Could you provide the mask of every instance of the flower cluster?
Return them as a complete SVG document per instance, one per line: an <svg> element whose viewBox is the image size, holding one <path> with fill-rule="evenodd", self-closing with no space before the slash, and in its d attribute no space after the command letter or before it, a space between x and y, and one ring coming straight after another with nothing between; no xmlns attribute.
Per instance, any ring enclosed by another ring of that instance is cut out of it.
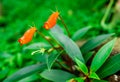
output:
<svg viewBox="0 0 120 82"><path fill-rule="evenodd" d="M29 43L31 41L34 34L37 30L36 27L31 27L31 28L27 30L24 34L18 41L21 45ZM45 21L44 28L48 30L49 29L55 26L58 18L59 16L59 12L58 11L53 13L52 13L46 22Z"/></svg>

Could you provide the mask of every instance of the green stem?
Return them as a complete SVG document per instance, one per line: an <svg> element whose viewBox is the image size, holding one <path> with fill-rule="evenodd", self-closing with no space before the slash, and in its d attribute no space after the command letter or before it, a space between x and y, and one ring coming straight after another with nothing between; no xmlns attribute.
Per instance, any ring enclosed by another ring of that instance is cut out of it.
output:
<svg viewBox="0 0 120 82"><path fill-rule="evenodd" d="M59 16L59 17L66 30L68 34L69 38L70 37L70 33L64 21L60 15Z"/></svg>
<svg viewBox="0 0 120 82"><path fill-rule="evenodd" d="M37 30L38 34L44 38L46 40L47 40L50 45L54 48L55 48L53 44L51 43L50 39L46 38L45 35Z"/></svg>
<svg viewBox="0 0 120 82"><path fill-rule="evenodd" d="M105 29L110 28L106 26L108 26L109 25L105 24L105 22L109 14L111 8L113 4L114 0L110 0L110 2L104 15L101 21L101 26Z"/></svg>

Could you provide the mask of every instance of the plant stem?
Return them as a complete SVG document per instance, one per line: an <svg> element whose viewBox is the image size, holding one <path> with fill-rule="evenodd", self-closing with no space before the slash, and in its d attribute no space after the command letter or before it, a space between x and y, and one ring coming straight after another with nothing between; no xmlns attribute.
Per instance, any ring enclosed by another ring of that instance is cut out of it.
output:
<svg viewBox="0 0 120 82"><path fill-rule="evenodd" d="M91 82L89 78L87 78L86 77L85 82Z"/></svg>
<svg viewBox="0 0 120 82"><path fill-rule="evenodd" d="M64 21L60 15L59 16L59 17L66 30L68 34L69 38L70 37L70 33Z"/></svg>
<svg viewBox="0 0 120 82"><path fill-rule="evenodd" d="M50 45L54 48L55 48L53 44L51 43L50 39L46 38L45 35L37 30L38 34L44 38L46 40L47 40Z"/></svg>
<svg viewBox="0 0 120 82"><path fill-rule="evenodd" d="M68 68L67 68L61 64L57 59L56 62L57 63L64 69L68 71L72 71Z"/></svg>
<svg viewBox="0 0 120 82"><path fill-rule="evenodd" d="M101 26L105 29L109 29L108 25L106 24L105 23L106 20L109 14L111 8L113 4L114 0L110 0L110 2L104 15L101 21Z"/></svg>

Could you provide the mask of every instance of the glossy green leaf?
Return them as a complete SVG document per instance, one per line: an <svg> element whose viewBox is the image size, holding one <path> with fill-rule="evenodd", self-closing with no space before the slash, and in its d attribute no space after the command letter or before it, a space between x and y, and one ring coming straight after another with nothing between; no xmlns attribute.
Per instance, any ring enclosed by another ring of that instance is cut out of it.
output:
<svg viewBox="0 0 120 82"><path fill-rule="evenodd" d="M23 62L22 58L22 54L18 53L16 56L16 60L19 67L21 67Z"/></svg>
<svg viewBox="0 0 120 82"><path fill-rule="evenodd" d="M120 71L120 54L116 54L118 55L113 56L105 62L102 66L97 72L97 74L101 77L99 78L104 78L117 72Z"/></svg>
<svg viewBox="0 0 120 82"><path fill-rule="evenodd" d="M79 67L80 70L86 75L88 75L88 69L86 65L76 58L75 57L75 61Z"/></svg>
<svg viewBox="0 0 120 82"><path fill-rule="evenodd" d="M45 54L40 53L36 53L36 54L32 56L32 59L37 62L39 62L46 63L46 59L48 54L45 53Z"/></svg>
<svg viewBox="0 0 120 82"><path fill-rule="evenodd" d="M95 9L99 8L108 1L104 0L99 0L101 1L96 1L96 2L93 6L94 10Z"/></svg>
<svg viewBox="0 0 120 82"><path fill-rule="evenodd" d="M91 39L84 44L80 49L81 49L82 53L86 53L93 49L97 47L107 39L113 35L114 34L105 34L98 36L92 39Z"/></svg>
<svg viewBox="0 0 120 82"><path fill-rule="evenodd" d="M22 49L25 50L36 50L42 48L47 48L52 47L48 44L43 43L41 42L37 42L39 43L34 43L27 46Z"/></svg>
<svg viewBox="0 0 120 82"><path fill-rule="evenodd" d="M60 32L58 33L64 34L63 30L61 29L59 25L56 24L53 28L57 28L53 30L56 32Z"/></svg>
<svg viewBox="0 0 120 82"><path fill-rule="evenodd" d="M89 26L85 27L75 32L73 36L72 37L73 40L78 40L86 34L91 27L92 26Z"/></svg>
<svg viewBox="0 0 120 82"><path fill-rule="evenodd" d="M109 81L103 80L99 80L95 79L91 81L94 82L107 82Z"/></svg>
<svg viewBox="0 0 120 82"><path fill-rule="evenodd" d="M90 52L84 55L85 62L86 62L93 56L94 52Z"/></svg>
<svg viewBox="0 0 120 82"><path fill-rule="evenodd" d="M52 66L56 59L60 56L63 51L62 51L57 54L50 54L47 59L47 65L49 70L50 70Z"/></svg>
<svg viewBox="0 0 120 82"><path fill-rule="evenodd" d="M92 61L90 68L91 73L92 72L96 72L103 64L109 56L112 50L116 39L114 39L112 40L107 43L101 48L100 49L96 54Z"/></svg>
<svg viewBox="0 0 120 82"><path fill-rule="evenodd" d="M83 77L79 77L77 78L73 78L78 82L84 82L85 78Z"/></svg>
<svg viewBox="0 0 120 82"><path fill-rule="evenodd" d="M80 61L85 62L82 56L81 52L79 48L75 43L73 40L72 40L67 36L62 33L61 30L59 32L60 27L58 26L53 27L55 28L50 29L50 33L57 42L61 45L71 58L72 59L74 60L75 57L79 59Z"/></svg>
<svg viewBox="0 0 120 82"><path fill-rule="evenodd" d="M13 57L11 56L13 55L6 52L0 52L0 59L7 58Z"/></svg>
<svg viewBox="0 0 120 82"><path fill-rule="evenodd" d="M31 75L21 80L17 81L18 82L33 82L41 77L38 76L40 75L34 74L32 75Z"/></svg>
<svg viewBox="0 0 120 82"><path fill-rule="evenodd" d="M55 82L65 82L70 79L75 77L76 76L65 71L59 70L55 70L54 69L50 70L51 71L47 70L43 71L40 75L42 75L40 76L48 80Z"/></svg>
<svg viewBox="0 0 120 82"><path fill-rule="evenodd" d="M7 68L5 69L0 71L0 79L6 78L5 77L5 75L6 77L9 71L9 68Z"/></svg>
<svg viewBox="0 0 120 82"><path fill-rule="evenodd" d="M85 78L83 77L76 77L78 78L73 78L65 82L84 82Z"/></svg>
<svg viewBox="0 0 120 82"><path fill-rule="evenodd" d="M46 69L46 65L44 64L35 64L37 65L33 65L26 67L25 67L17 71L17 72L10 76L6 78L3 82L14 82L26 77L32 75L30 74L34 74L34 73L42 71L45 67Z"/></svg>
<svg viewBox="0 0 120 82"><path fill-rule="evenodd" d="M99 76L94 72L90 72L90 75L88 77L93 79L97 79L100 80Z"/></svg>

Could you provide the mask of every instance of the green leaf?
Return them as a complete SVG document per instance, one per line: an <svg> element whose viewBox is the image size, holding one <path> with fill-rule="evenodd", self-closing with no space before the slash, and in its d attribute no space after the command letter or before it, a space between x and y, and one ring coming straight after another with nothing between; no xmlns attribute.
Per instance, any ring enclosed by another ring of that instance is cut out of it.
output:
<svg viewBox="0 0 120 82"><path fill-rule="evenodd" d="M22 58L22 54L18 53L16 56L16 60L19 67L21 67L23 62Z"/></svg>
<svg viewBox="0 0 120 82"><path fill-rule="evenodd" d="M18 82L36 82L34 81L40 78L37 74L32 74L34 75L31 75L21 80L17 81Z"/></svg>
<svg viewBox="0 0 120 82"><path fill-rule="evenodd" d="M85 78L83 77L76 77L78 78L73 78L65 82L84 82Z"/></svg>
<svg viewBox="0 0 120 82"><path fill-rule="evenodd" d="M95 52L90 52L86 54L85 53L84 57L86 64L87 62L90 58L91 58L94 53Z"/></svg>
<svg viewBox="0 0 120 82"><path fill-rule="evenodd" d="M102 66L97 72L97 74L101 77L99 78L104 78L117 72L120 71L120 54L116 54L118 55L113 56L105 62Z"/></svg>
<svg viewBox="0 0 120 82"><path fill-rule="evenodd" d="M61 29L59 25L58 26L57 24L53 27L57 29L54 29L55 32L59 32L60 34L64 34L63 30Z"/></svg>
<svg viewBox="0 0 120 82"><path fill-rule="evenodd" d="M44 53L45 54L40 53L36 53L36 54L32 56L32 59L37 62L39 62L46 63L46 59L48 54Z"/></svg>
<svg viewBox="0 0 120 82"><path fill-rule="evenodd" d="M79 77L77 78L73 78L78 82L84 82L85 78L83 77Z"/></svg>
<svg viewBox="0 0 120 82"><path fill-rule="evenodd" d="M34 43L27 46L22 49L25 50L35 50L45 47L43 48L47 48L52 47L48 44L43 43L41 42L37 42L39 43Z"/></svg>
<svg viewBox="0 0 120 82"><path fill-rule="evenodd" d="M50 70L52 66L56 59L60 56L63 51L62 51L57 54L50 54L47 59L47 65L49 70Z"/></svg>
<svg viewBox="0 0 120 82"><path fill-rule="evenodd" d="M72 59L72 60L76 60L74 59L75 57L79 59L80 61L85 62L82 56L81 52L79 48L75 43L73 40L72 40L67 36L62 33L61 30L59 32L60 27L56 26L54 28L50 29L50 33L54 38L64 49Z"/></svg>
<svg viewBox="0 0 120 82"><path fill-rule="evenodd" d="M48 80L55 82L65 82L70 79L75 77L76 76L65 71L59 70L55 70L54 69L50 70L51 71L47 70L43 71L40 75L42 75L40 76Z"/></svg>
<svg viewBox="0 0 120 82"><path fill-rule="evenodd" d="M101 80L94 79L94 80L91 81L94 82L107 82L109 81Z"/></svg>
<svg viewBox="0 0 120 82"><path fill-rule="evenodd" d="M76 41L77 40L78 40L86 34L87 32L91 27L92 26L88 26L86 27L85 27L75 32L73 36L72 35L72 39Z"/></svg>
<svg viewBox="0 0 120 82"><path fill-rule="evenodd" d="M13 57L12 56L12 54L5 52L0 52L0 59L9 58Z"/></svg>
<svg viewBox="0 0 120 82"><path fill-rule="evenodd" d="M91 72L95 72L99 69L109 56L114 46L114 45L116 38L110 41L101 48L100 49L96 54L92 61L92 63L90 69Z"/></svg>
<svg viewBox="0 0 120 82"><path fill-rule="evenodd" d="M97 79L100 80L99 76L94 72L90 72L90 75L88 77L93 79Z"/></svg>
<svg viewBox="0 0 120 82"><path fill-rule="evenodd" d="M30 75L35 73L38 72L42 71L45 67L46 69L46 65L44 64L35 64L37 65L33 65L26 67L25 67L17 71L17 72L10 76L6 78L3 82L12 82L17 81L28 76L30 76Z"/></svg>
<svg viewBox="0 0 120 82"><path fill-rule="evenodd" d="M101 1L96 1L93 6L94 9L97 9L101 7L102 5L103 7L103 3L104 4L108 1L104 0L99 0Z"/></svg>
<svg viewBox="0 0 120 82"><path fill-rule="evenodd" d="M9 68L5 68L5 69L0 71L0 79L6 78L5 77L5 75L6 77L9 71Z"/></svg>
<svg viewBox="0 0 120 82"><path fill-rule="evenodd" d="M80 49L81 49L82 53L86 53L93 49L97 47L107 39L114 34L104 34L99 36L98 36L95 38L91 39L84 44Z"/></svg>
<svg viewBox="0 0 120 82"><path fill-rule="evenodd" d="M76 58L75 57L75 61L79 67L80 70L86 75L88 75L88 69L86 65Z"/></svg>

